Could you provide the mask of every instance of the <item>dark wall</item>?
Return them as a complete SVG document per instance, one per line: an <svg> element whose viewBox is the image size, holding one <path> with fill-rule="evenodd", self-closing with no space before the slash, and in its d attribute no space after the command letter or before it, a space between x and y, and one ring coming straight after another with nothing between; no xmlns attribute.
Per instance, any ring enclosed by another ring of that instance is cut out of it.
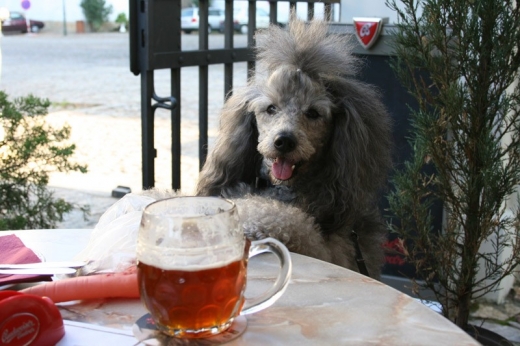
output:
<svg viewBox="0 0 520 346"><path fill-rule="evenodd" d="M409 137L410 125L410 108L417 109L417 102L400 83L389 63L391 58L390 56L378 55L359 55L365 61L365 65L359 77L363 81L373 85L379 89L384 103L393 120L393 137L394 145L393 156L394 170L402 169L403 162L411 157L411 150L407 138ZM388 253L386 257L386 262L383 273L387 275L405 277L415 276L413 268L408 265L403 263L402 257ZM435 221L434 229L440 230L442 222L442 205L438 204L433 207L431 211ZM387 221L389 221L391 216L387 210L388 204L386 197L387 192L383 192L380 202L380 207ZM389 232L387 246L396 249L394 244L397 237ZM390 183L388 189L394 188Z"/></svg>

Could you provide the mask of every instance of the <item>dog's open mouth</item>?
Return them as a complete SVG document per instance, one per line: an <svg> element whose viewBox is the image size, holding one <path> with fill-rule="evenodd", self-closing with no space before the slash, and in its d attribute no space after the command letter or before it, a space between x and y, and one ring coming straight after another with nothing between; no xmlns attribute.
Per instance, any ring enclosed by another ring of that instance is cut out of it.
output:
<svg viewBox="0 0 520 346"><path fill-rule="evenodd" d="M291 160L287 158L282 157L278 157L273 161L271 169L271 173L273 177L279 180L284 181L288 180L292 178L295 172L297 166L297 162Z"/></svg>

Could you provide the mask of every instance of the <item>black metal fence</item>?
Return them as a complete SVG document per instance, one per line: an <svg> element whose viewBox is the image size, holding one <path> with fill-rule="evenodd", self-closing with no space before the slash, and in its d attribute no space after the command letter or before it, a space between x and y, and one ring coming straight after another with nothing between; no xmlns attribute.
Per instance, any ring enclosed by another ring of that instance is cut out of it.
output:
<svg viewBox="0 0 520 346"><path fill-rule="evenodd" d="M224 92L227 96L233 87L233 63L247 62L249 71L253 70L255 65L252 49L254 45L254 32L256 28L256 0L241 0L248 3L248 14L247 47L235 48L233 42L233 7L237 1L225 0L224 49L208 49L208 16L209 0L199 0L199 50L183 51L181 47L181 0L130 0L130 69L133 74L141 76L142 157L142 184L144 189L154 187L156 149L154 147L154 113L157 108L163 108L171 111L172 175L172 189L181 189L181 106L181 68L191 66L198 66L199 70L199 166L202 167L207 154L208 132L208 65L224 64ZM156 95L154 87L154 70L169 69L171 77L171 95ZM308 3L308 20L314 17L314 3L325 3L325 17L330 19L332 4L341 0L307 1L285 1L292 9L296 9L297 3ZM270 23L277 23L278 0L270 0Z"/></svg>

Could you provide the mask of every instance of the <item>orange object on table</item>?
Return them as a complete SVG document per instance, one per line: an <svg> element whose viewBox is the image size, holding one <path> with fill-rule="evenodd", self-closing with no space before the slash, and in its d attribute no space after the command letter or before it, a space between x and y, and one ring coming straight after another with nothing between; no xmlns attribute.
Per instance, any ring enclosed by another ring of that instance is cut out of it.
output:
<svg viewBox="0 0 520 346"><path fill-rule="evenodd" d="M76 300L112 298L139 298L139 291L136 268L132 267L123 272L74 277L37 285L23 289L21 292L43 297L49 297L53 302L58 303Z"/></svg>
<svg viewBox="0 0 520 346"><path fill-rule="evenodd" d="M14 346L29 345L33 346L48 345L54 345L65 336L65 330L62 317L54 303L51 299L44 297L7 290L8 291L0 291L0 346Z"/></svg>

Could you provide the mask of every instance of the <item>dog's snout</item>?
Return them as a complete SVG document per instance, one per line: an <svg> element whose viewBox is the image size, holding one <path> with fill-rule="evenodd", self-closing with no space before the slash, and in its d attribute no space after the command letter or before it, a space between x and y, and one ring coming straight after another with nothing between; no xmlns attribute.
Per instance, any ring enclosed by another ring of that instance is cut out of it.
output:
<svg viewBox="0 0 520 346"><path fill-rule="evenodd" d="M296 138L291 134L286 133L282 133L277 136L276 137L274 141L274 145L277 150L282 153L286 153L290 152L295 149L296 145Z"/></svg>

